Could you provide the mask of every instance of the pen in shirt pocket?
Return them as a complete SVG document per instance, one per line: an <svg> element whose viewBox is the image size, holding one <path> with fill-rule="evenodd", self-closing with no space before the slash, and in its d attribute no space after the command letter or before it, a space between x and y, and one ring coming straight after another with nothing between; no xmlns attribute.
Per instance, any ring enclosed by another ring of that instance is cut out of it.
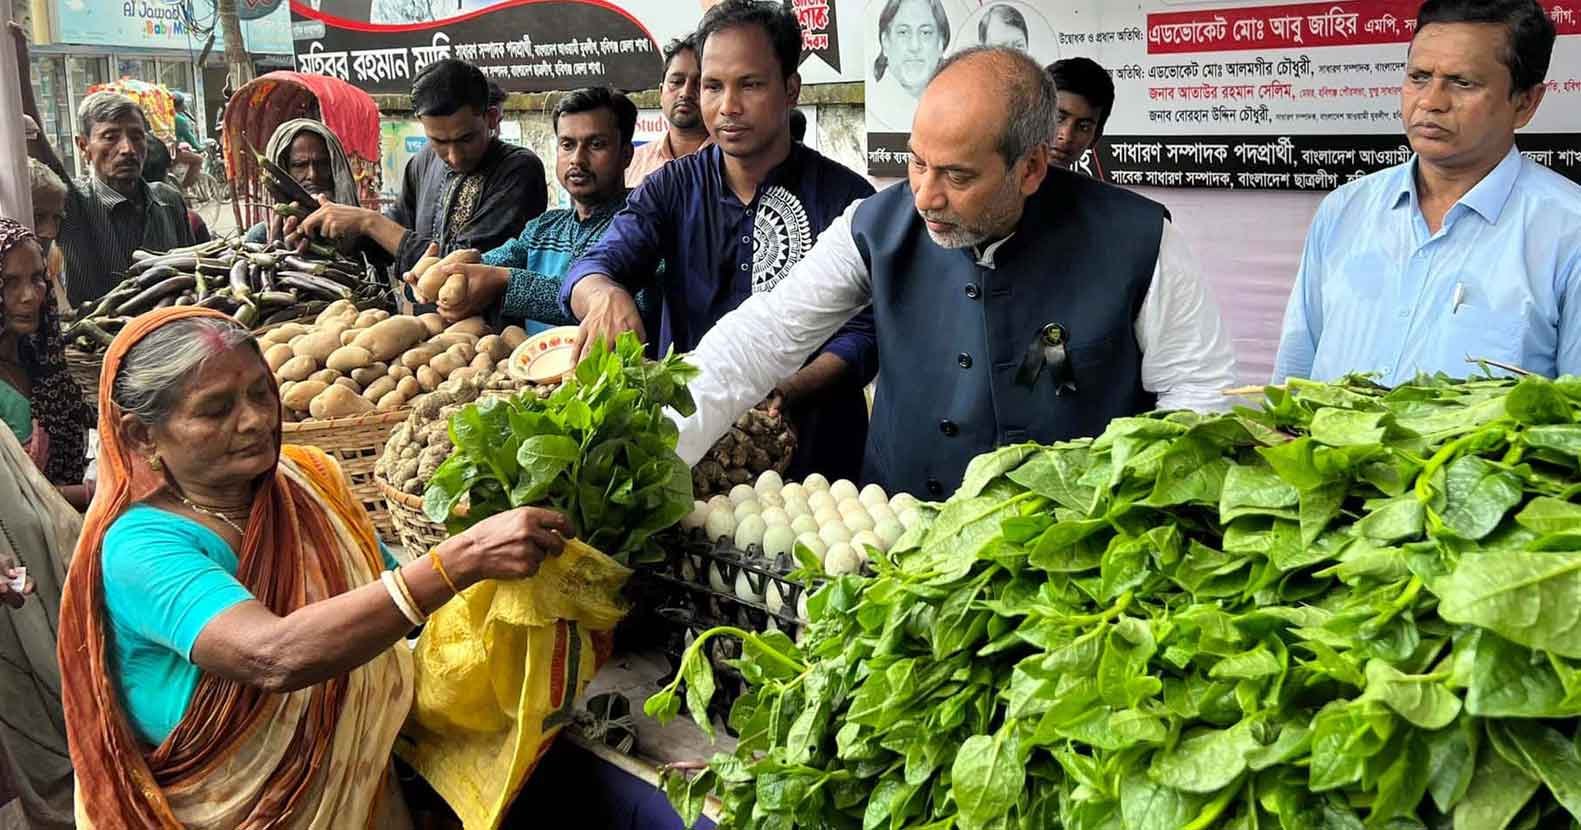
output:
<svg viewBox="0 0 1581 830"><path fill-rule="evenodd" d="M1465 288L1463 283L1457 282L1453 291L1451 305L1451 315L1456 314L1465 301Z"/></svg>

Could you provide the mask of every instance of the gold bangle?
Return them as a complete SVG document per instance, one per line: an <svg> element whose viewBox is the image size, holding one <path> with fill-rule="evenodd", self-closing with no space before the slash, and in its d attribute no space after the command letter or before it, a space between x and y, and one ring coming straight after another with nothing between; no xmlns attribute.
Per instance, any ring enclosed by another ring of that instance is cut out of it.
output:
<svg viewBox="0 0 1581 830"><path fill-rule="evenodd" d="M452 579L444 567L441 557L436 548L430 551L429 554L434 569L441 577L447 586L452 590L453 594L459 596L461 590Z"/></svg>
<svg viewBox="0 0 1581 830"><path fill-rule="evenodd" d="M422 621L426 621L428 616L416 601L414 596L408 587L400 568L393 569L394 578L403 596Z"/></svg>

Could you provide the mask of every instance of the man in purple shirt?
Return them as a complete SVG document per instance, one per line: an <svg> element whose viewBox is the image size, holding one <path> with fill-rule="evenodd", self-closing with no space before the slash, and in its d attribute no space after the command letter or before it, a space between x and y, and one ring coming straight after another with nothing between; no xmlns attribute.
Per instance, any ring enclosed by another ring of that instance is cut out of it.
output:
<svg viewBox="0 0 1581 830"><path fill-rule="evenodd" d="M852 203L875 192L863 177L791 139L789 116L799 97L800 29L793 15L778 5L744 0L726 0L706 13L697 35L702 77L701 107L715 145L665 165L633 193L600 242L569 269L560 299L581 323L582 345L629 330L647 332L632 298L635 291L654 285L654 264L662 259L667 269L656 285L663 299L657 323L657 350L690 351L715 323L755 293L771 290L811 248L816 237ZM783 407L798 431L799 447L790 475L818 472L831 477L858 479L868 422L863 388L877 373L877 346L871 313L865 311L837 332L797 374L782 380L767 402L771 408Z"/></svg>

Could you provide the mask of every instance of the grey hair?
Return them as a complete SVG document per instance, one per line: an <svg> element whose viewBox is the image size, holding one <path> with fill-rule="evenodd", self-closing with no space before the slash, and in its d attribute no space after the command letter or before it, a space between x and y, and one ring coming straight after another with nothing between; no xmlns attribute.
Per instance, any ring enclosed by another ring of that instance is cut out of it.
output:
<svg viewBox="0 0 1581 830"><path fill-rule="evenodd" d="M232 319L204 316L176 320L146 335L128 351L113 382L112 399L122 412L133 415L145 425L151 425L169 414L189 381L209 358L249 343L256 352L256 343L247 329Z"/></svg>
<svg viewBox="0 0 1581 830"><path fill-rule="evenodd" d="M940 62L929 81L930 84L957 63L980 57L993 63L995 82L1003 86L998 91L1006 103L1009 116L997 148L1008 167L1022 160L1029 153L1046 142L1050 128L1057 120L1057 91L1051 76L1022 50L1001 46L973 46L957 52Z"/></svg>
<svg viewBox="0 0 1581 830"><path fill-rule="evenodd" d="M34 193L53 193L63 197L67 192L67 187L64 181L49 167L36 159L29 158L28 162L30 181L30 190Z"/></svg>
<svg viewBox="0 0 1581 830"><path fill-rule="evenodd" d="M146 130L148 122L142 108L128 96L110 91L99 91L86 96L80 103L78 109L79 134L84 137L91 136L96 124L126 120L135 115L142 123Z"/></svg>

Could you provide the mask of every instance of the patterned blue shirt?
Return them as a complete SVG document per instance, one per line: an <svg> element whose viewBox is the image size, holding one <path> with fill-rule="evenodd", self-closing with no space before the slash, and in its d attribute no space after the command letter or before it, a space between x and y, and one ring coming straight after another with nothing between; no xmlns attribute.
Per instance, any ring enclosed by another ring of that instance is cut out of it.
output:
<svg viewBox="0 0 1581 830"><path fill-rule="evenodd" d="M578 322L562 309L558 300L562 281L572 263L602 237L616 213L625 203L624 196L593 211L584 222L574 209L557 209L548 211L528 222L518 237L485 254L483 260L485 264L508 268L510 277L496 313L489 315L510 323L521 323L530 335L560 325L574 325Z"/></svg>
<svg viewBox="0 0 1581 830"><path fill-rule="evenodd" d="M1398 385L1423 372L1465 377L1479 371L1467 358L1485 358L1513 364L1545 376L1581 373L1581 187L1512 149L1502 162L1448 211L1437 234L1430 233L1420 208L1414 160L1345 185L1324 199L1311 226L1296 283L1288 303L1273 381L1296 376L1328 381L1350 372L1374 372L1384 385Z"/></svg>

